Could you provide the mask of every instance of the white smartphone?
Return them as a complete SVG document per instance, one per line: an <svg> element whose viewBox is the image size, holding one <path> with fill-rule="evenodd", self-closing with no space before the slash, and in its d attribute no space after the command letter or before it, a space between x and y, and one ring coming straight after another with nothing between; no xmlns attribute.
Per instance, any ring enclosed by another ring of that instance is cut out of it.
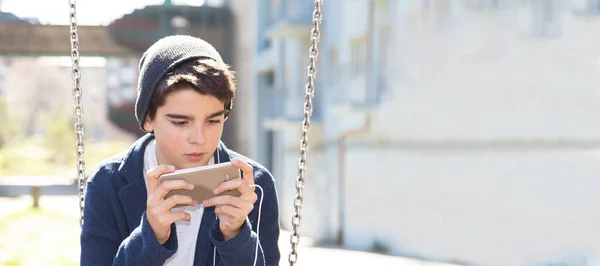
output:
<svg viewBox="0 0 600 266"><path fill-rule="evenodd" d="M189 196L199 204L201 204L204 200L221 195L227 195L238 196L242 194L236 189L223 192L215 195L212 191L222 183L231 180L242 177L241 170L233 166L229 161L225 163L215 164L206 166L184 169L174 171L174 172L162 175L159 179L159 184L168 180L184 180L194 185L194 190L172 190L164 197L166 199L174 195L182 195ZM180 208L181 205L175 206Z"/></svg>

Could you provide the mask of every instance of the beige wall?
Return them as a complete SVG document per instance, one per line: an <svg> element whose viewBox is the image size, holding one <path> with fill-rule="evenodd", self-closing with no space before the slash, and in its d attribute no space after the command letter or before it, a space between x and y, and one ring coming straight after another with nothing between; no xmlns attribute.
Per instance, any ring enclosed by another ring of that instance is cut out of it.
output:
<svg viewBox="0 0 600 266"><path fill-rule="evenodd" d="M376 240L383 242L396 254L415 254L429 258L456 259L482 265L524 265L577 255L596 256L600 253L600 206L598 154L600 135L600 99L598 92L600 73L597 64L600 33L589 29L600 27L597 22L577 20L565 15L563 38L542 41L519 36L512 31L511 24L500 18L467 17L455 30L437 34L413 28L408 21L402 29L395 59L395 74L389 77L393 86L387 100L374 111L374 123L370 134L349 144L346 167L347 247L369 249ZM349 125L359 120L343 114Z"/></svg>
<svg viewBox="0 0 600 266"><path fill-rule="evenodd" d="M399 22L397 43L387 55L392 67L388 80L391 85L382 104L373 109L373 123L369 134L349 141L345 166L345 246L369 251L376 241L388 246L392 254L417 256L433 259L466 261L478 265L542 265L571 256L598 257L600 233L600 170L597 151L600 146L600 71L598 67L600 32L597 20L577 19L566 13L561 17L562 33L561 37L542 40L524 36L518 19L510 13L473 14L464 12L452 27L439 31L429 27L415 15ZM339 180L335 139L325 139L325 151L311 149L303 221L305 234L325 239L335 235L338 200L336 191ZM289 223L297 152L285 152L280 159L285 182L282 186L283 222ZM360 126L363 118L343 110L337 113L330 109L322 129L328 136ZM341 31L340 64L350 64L350 39L364 30L362 21L347 18ZM365 77L346 75L348 86L341 86L339 94L355 100L365 96L359 82ZM285 149L298 147L298 128L285 132ZM361 1L350 1L343 16L360 17Z"/></svg>

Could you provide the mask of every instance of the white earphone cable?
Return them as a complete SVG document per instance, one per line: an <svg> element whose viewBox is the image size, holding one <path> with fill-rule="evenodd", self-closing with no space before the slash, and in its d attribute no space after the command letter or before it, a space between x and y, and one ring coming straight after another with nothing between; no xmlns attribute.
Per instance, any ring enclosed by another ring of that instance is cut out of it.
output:
<svg viewBox="0 0 600 266"><path fill-rule="evenodd" d="M260 232L261 212L264 195L264 192L261 186L254 184L255 185L251 185L251 187L256 187L260 189L261 191L261 196L259 204L258 216L257 223L257 236L255 254L255 259L253 265L256 266L257 261L258 253L260 238Z"/></svg>
<svg viewBox="0 0 600 266"><path fill-rule="evenodd" d="M253 184L255 185L250 185L251 187L255 187L259 188L261 192L261 196L260 198L258 214L257 229L257 236L255 252L255 257L253 265L256 266L257 262L260 237L260 225L261 217L262 205L264 196L264 192L263 188L259 185ZM213 266L216 266L216 249L213 245ZM217 152L217 163L220 163L220 159L219 152ZM217 215L215 215L215 216L215 221L219 220Z"/></svg>
<svg viewBox="0 0 600 266"><path fill-rule="evenodd" d="M264 195L264 191L260 185L249 185L252 187L256 187L260 189L261 191L261 195L259 205L258 215L257 228L257 237L255 251L255 258L253 264L255 266L256 266L257 262L259 245L260 237L260 226L262 206ZM216 266L216 249L213 245L213 266ZM218 215L215 215L215 220L217 220Z"/></svg>

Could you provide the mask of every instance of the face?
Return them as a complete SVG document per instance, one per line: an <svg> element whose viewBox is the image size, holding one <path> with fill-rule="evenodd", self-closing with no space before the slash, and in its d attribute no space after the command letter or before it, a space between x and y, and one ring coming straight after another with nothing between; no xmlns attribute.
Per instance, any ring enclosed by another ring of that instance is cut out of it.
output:
<svg viewBox="0 0 600 266"><path fill-rule="evenodd" d="M156 154L159 165L167 164L172 165L177 169L182 169L207 165L218 145L222 135L224 119L224 104L212 95L203 95L190 89L170 93L165 100L165 104L157 109L154 119L147 119L143 127L149 132L153 131L156 139Z"/></svg>

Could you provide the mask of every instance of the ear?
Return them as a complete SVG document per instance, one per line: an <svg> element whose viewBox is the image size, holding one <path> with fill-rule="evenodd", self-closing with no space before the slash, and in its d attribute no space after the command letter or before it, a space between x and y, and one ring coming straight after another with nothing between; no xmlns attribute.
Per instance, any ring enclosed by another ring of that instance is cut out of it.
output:
<svg viewBox="0 0 600 266"><path fill-rule="evenodd" d="M229 116L229 110L226 109L224 116L224 121L228 121L227 120Z"/></svg>
<svg viewBox="0 0 600 266"><path fill-rule="evenodd" d="M144 123L143 128L146 132L151 132L155 131L153 129L153 123L150 118L147 117Z"/></svg>

